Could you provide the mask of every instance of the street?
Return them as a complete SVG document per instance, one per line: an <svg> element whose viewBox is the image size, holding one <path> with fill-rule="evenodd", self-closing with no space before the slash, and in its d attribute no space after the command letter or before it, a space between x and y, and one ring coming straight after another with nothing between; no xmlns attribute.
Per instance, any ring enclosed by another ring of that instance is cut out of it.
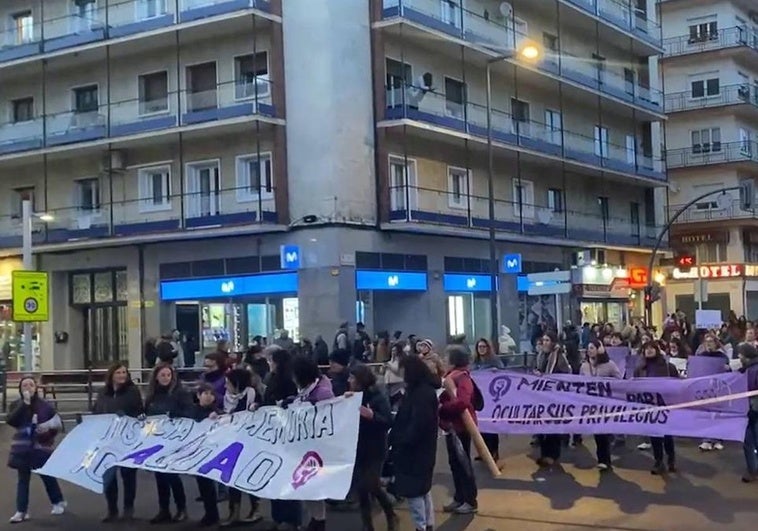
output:
<svg viewBox="0 0 758 531"><path fill-rule="evenodd" d="M481 463L476 463L479 481L479 514L474 517L449 517L440 512L443 504L449 502L450 475L443 445L439 445L434 492L438 531L478 531L514 529L521 531L563 531L589 529L635 531L639 530L692 531L718 528L738 531L754 529L755 507L758 484L746 485L740 482L743 463L741 445L730 443L723 452L703 454L697 450L695 440L678 440L680 472L667 479L652 476L649 471L652 461L650 453L635 450L636 440L627 442L628 447L617 452L614 473L601 475L594 469L594 445L590 438L584 447L565 450L563 469L545 473L539 472L529 456L529 439L515 436L503 443L504 471L502 478L494 479L489 476ZM69 513L58 517L49 515L49 505L40 481L33 480L30 512L33 520L19 525L19 529L35 530L64 529L87 531L105 529L100 522L105 510L104 499L99 495L62 483L62 487L69 505ZM130 525L116 524L117 529L144 529L156 510L155 484L149 474L140 472L138 483L137 515L142 520ZM15 472L3 467L0 476L7 494L0 499L3 530L11 527L6 522L13 512ZM326 528L333 531L352 531L360 529L359 513L330 511ZM400 506L401 531L413 530L406 507ZM0 433L3 456L7 455L10 429L2 427ZM202 515L199 503L190 502L190 517L196 521ZM189 498L194 500L198 492L193 481L185 481ZM374 523L379 531L386 527L378 512ZM170 526L174 529L191 529L197 526L193 524ZM271 526L262 523L247 529L264 530ZM264 502L264 514L269 511Z"/></svg>

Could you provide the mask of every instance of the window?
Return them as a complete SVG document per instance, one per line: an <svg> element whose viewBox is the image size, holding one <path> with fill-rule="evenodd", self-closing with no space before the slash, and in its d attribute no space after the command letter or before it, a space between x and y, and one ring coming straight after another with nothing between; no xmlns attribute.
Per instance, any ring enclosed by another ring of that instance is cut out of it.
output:
<svg viewBox="0 0 758 531"><path fill-rule="evenodd" d="M217 160L187 163L185 200L187 217L193 218L215 216L220 214L221 177L220 172L220 162Z"/></svg>
<svg viewBox="0 0 758 531"><path fill-rule="evenodd" d="M412 65L389 58L386 58L386 88L387 92L386 99L386 106L390 108L403 105L405 101L405 87L411 87L413 83Z"/></svg>
<svg viewBox="0 0 758 531"><path fill-rule="evenodd" d="M445 23L455 27L460 28L461 24L461 7L459 4L460 0L440 0L441 14L441 20Z"/></svg>
<svg viewBox="0 0 758 531"><path fill-rule="evenodd" d="M626 135L625 140L626 159L627 163L633 166L636 165L636 137L633 135Z"/></svg>
<svg viewBox="0 0 758 531"><path fill-rule="evenodd" d="M609 218L609 198L605 196L598 196L598 204L601 216L604 221L607 221Z"/></svg>
<svg viewBox="0 0 758 531"><path fill-rule="evenodd" d="M603 158L607 158L609 154L609 150L608 129L597 124L594 128L594 145L595 155Z"/></svg>
<svg viewBox="0 0 758 531"><path fill-rule="evenodd" d="M189 66L186 69L186 81L189 92L188 111L193 112L217 108L218 104L217 83L217 74L216 61Z"/></svg>
<svg viewBox="0 0 758 531"><path fill-rule="evenodd" d="M32 11L23 11L12 16L12 30L13 44L20 45L33 42L34 40L34 25Z"/></svg>
<svg viewBox="0 0 758 531"><path fill-rule="evenodd" d="M716 210L719 209L718 198L720 196L715 193L714 194L695 204L694 206L695 210L700 211ZM710 191L715 192L724 187L723 182L719 183L712 183L701 185L693 185L693 196L700 196Z"/></svg>
<svg viewBox="0 0 758 531"><path fill-rule="evenodd" d="M698 98L716 96L720 94L720 78L710 78L706 80L696 80L691 82L691 98L695 99Z"/></svg>
<svg viewBox="0 0 758 531"><path fill-rule="evenodd" d="M97 0L73 0L73 12L72 23L73 21L75 31L85 31L93 29L97 24Z"/></svg>
<svg viewBox="0 0 758 531"><path fill-rule="evenodd" d="M520 218L534 218L534 184L529 181L514 179L513 182L513 193L514 215Z"/></svg>
<svg viewBox="0 0 758 531"><path fill-rule="evenodd" d="M546 109L545 112L546 140L552 144L561 145L562 143L562 116L560 112L554 110Z"/></svg>
<svg viewBox="0 0 758 531"><path fill-rule="evenodd" d="M16 123L30 121L34 119L34 100L31 96L27 98L18 99L12 101L12 117L13 123Z"/></svg>
<svg viewBox="0 0 758 531"><path fill-rule="evenodd" d="M544 49L550 51L555 52L559 52L559 41L557 36L543 31L543 45Z"/></svg>
<svg viewBox="0 0 758 531"><path fill-rule="evenodd" d="M709 128L700 130L692 131L691 135L692 145L692 153L697 154L708 153L721 151L720 128Z"/></svg>
<svg viewBox="0 0 758 531"><path fill-rule="evenodd" d="M166 12L165 0L138 0L137 7L139 20L143 20L160 16Z"/></svg>
<svg viewBox="0 0 758 531"><path fill-rule="evenodd" d="M695 246L695 255L697 264L727 262L727 243L710 242L708 243L702 243Z"/></svg>
<svg viewBox="0 0 758 531"><path fill-rule="evenodd" d="M12 195L11 214L13 218L20 219L23 213L23 201L28 200L31 202L31 209L33 213L36 209L35 198L35 191L34 187L23 187L21 188L17 188L12 191Z"/></svg>
<svg viewBox="0 0 758 531"><path fill-rule="evenodd" d="M741 127L739 130L740 148L740 154L750 157L752 153L752 148L751 135L750 131L746 129Z"/></svg>
<svg viewBox="0 0 758 531"><path fill-rule="evenodd" d="M235 58L235 73L236 99L242 99L260 97L267 97L270 93L270 85L268 63L268 53L264 51Z"/></svg>
<svg viewBox="0 0 758 531"><path fill-rule="evenodd" d="M460 118L464 118L465 92L465 86L463 82L449 77L445 77L445 88L446 110L448 115Z"/></svg>
<svg viewBox="0 0 758 531"><path fill-rule="evenodd" d="M165 71L141 75L138 77L139 90L140 114L150 114L164 112L169 109L168 102L168 73Z"/></svg>
<svg viewBox="0 0 758 531"><path fill-rule="evenodd" d="M448 167L448 205L452 208L464 209L468 208L468 191L469 171L463 168Z"/></svg>
<svg viewBox="0 0 758 531"><path fill-rule="evenodd" d="M563 199L562 197L563 193L561 189L552 188L548 189L547 198L547 202L549 210L555 213L559 213L563 212Z"/></svg>
<svg viewBox="0 0 758 531"><path fill-rule="evenodd" d="M140 212L167 210L171 208L170 186L171 174L169 165L156 167L143 168L139 170L139 180Z"/></svg>
<svg viewBox="0 0 758 531"><path fill-rule="evenodd" d="M655 227L656 225L655 191L655 189L651 188L646 188L644 194L645 225L648 227Z"/></svg>
<svg viewBox="0 0 758 531"><path fill-rule="evenodd" d="M691 25L689 27L689 42L694 43L703 42L709 40L718 40L718 25L717 21L712 21Z"/></svg>
<svg viewBox="0 0 758 531"><path fill-rule="evenodd" d="M638 235L640 226L640 204L637 202L630 202L630 223L633 236L634 235Z"/></svg>
<svg viewBox="0 0 758 531"><path fill-rule="evenodd" d="M529 103L515 98L511 98L512 128L514 134L521 134L528 135L529 133L530 110Z"/></svg>
<svg viewBox="0 0 758 531"><path fill-rule="evenodd" d="M87 85L89 86L80 87L73 89L74 105L74 113L85 113L96 112L99 110L98 91L97 85Z"/></svg>
<svg viewBox="0 0 758 531"><path fill-rule="evenodd" d="M99 212L101 206L100 191L100 186L99 179L87 179L76 181L77 193L77 206L79 210L89 213L95 213Z"/></svg>
<svg viewBox="0 0 758 531"><path fill-rule="evenodd" d="M272 157L271 153L261 153L260 158L256 155L245 155L237 157L236 162L236 175L237 191L236 195L239 202L273 198L273 184Z"/></svg>
<svg viewBox="0 0 758 531"><path fill-rule="evenodd" d="M418 206L418 196L416 170L416 161L399 156L390 156L389 161L389 165L390 177L389 181L390 193L390 209L394 211L416 210Z"/></svg>
<svg viewBox="0 0 758 531"><path fill-rule="evenodd" d="M635 94L636 78L636 73L633 69L629 68L624 68L625 92L628 94L633 95Z"/></svg>

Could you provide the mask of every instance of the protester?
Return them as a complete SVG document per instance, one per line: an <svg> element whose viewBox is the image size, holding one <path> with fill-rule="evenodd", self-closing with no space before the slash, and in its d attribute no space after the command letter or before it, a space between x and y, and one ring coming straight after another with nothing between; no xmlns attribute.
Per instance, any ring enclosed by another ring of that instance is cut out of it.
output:
<svg viewBox="0 0 758 531"><path fill-rule="evenodd" d="M200 378L200 382L210 385L214 391L216 398L216 403L215 405L217 409L222 409L223 405L223 400L225 392L225 373L226 371L224 366L225 360L218 352L214 352L205 355L204 362L204 371Z"/></svg>
<svg viewBox="0 0 758 531"><path fill-rule="evenodd" d="M417 353L427 365L432 373L432 374L436 375L441 379L445 373L444 365L439 355L434 350L434 343L429 339L418 340L415 346Z"/></svg>
<svg viewBox="0 0 758 531"><path fill-rule="evenodd" d="M56 435L62 428L62 422L54 407L38 395L37 384L33 377L27 376L21 379L19 383L20 398L11 404L5 423L16 430L12 440L9 454L8 467L17 471L16 512L10 519L11 524L20 523L29 519L29 494L32 471L41 468L52 454ZM63 515L67 506L57 480L51 476L39 475L52 506L51 515Z"/></svg>
<svg viewBox="0 0 758 531"><path fill-rule="evenodd" d="M388 495L382 488L380 482L381 472L387 449L387 433L392 423L392 415L388 399L376 386L377 380L373 371L365 365L359 363L350 370L350 392L362 392L362 404L360 408L360 424L354 471L354 484L357 490L363 527L363 531L374 531L371 506L371 497L375 497L387 517L387 531L396 531L398 527L398 520Z"/></svg>
<svg viewBox="0 0 758 531"><path fill-rule="evenodd" d="M467 351L459 346L450 346L447 351L448 362L451 368L442 381L445 390L440 399L440 426L446 433L446 441L448 457L454 484L454 494L453 501L444 507L444 511L459 514L472 514L478 511L476 483L471 464L471 437L463 420L463 414L467 411L476 423L476 411L474 405L476 387L469 373L470 356ZM460 443L461 448L456 447Z"/></svg>
<svg viewBox="0 0 758 531"><path fill-rule="evenodd" d="M500 357L495 353L489 341L484 338L480 338L476 343L474 363L473 364L473 370L496 370L505 368L504 364ZM487 447L493 458L497 461L499 458L499 434L495 433L481 433ZM482 460L478 456L475 460Z"/></svg>
<svg viewBox="0 0 758 531"><path fill-rule="evenodd" d="M722 373L730 370L729 364L731 358L726 354L722 344L714 334L706 334L703 339L703 342L697 355L700 356L722 359L723 363ZM715 450L720 451L724 449L723 441L718 440L704 439L699 446L699 449L706 452Z"/></svg>
<svg viewBox="0 0 758 531"><path fill-rule="evenodd" d="M200 496L204 509L204 515L200 521L200 527L209 527L219 524L220 518L217 503L218 503L217 490L215 482L208 478L199 476L196 478ZM212 385L207 383L201 383L197 390L197 404L194 409L193 419L199 422L207 418L215 418L220 411L217 406L216 391Z"/></svg>
<svg viewBox="0 0 758 531"><path fill-rule="evenodd" d="M334 338L332 350L348 350L349 348L348 326L348 322L344 322L340 324Z"/></svg>
<svg viewBox="0 0 758 531"><path fill-rule="evenodd" d="M749 399L748 422L743 446L746 464L746 472L742 477L742 482L749 483L758 480L758 396L753 396ZM758 351L752 343L745 342L738 345L736 350L742 365L741 372L747 375L747 391L758 391Z"/></svg>
<svg viewBox="0 0 758 531"><path fill-rule="evenodd" d="M546 332L542 338L541 349L536 362L536 372L538 375L563 374L571 374L571 367L561 346L558 344L556 335L552 332ZM537 460L537 464L542 467L551 467L560 459L562 435L552 434L544 434L539 437L540 456Z"/></svg>
<svg viewBox="0 0 758 531"><path fill-rule="evenodd" d="M427 365L417 356L405 358L402 365L406 387L405 395L400 404L390 435L390 456L395 469L393 490L396 495L407 498L411 515L416 531L428 531L434 527L434 511L431 494L437 445L438 421L438 403L436 391L436 378L430 371Z"/></svg>
<svg viewBox="0 0 758 531"><path fill-rule="evenodd" d="M350 389L348 381L350 373L349 368L351 361L351 352L345 349L337 349L330 354L329 358L330 366L328 375L331 381L332 388L335 396L341 396Z"/></svg>
<svg viewBox="0 0 758 531"><path fill-rule="evenodd" d="M391 405L394 410L402 398L405 386L401 364L405 357L404 350L405 343L402 341L397 341L390 346L390 360L385 364L384 381L385 387L389 396Z"/></svg>
<svg viewBox="0 0 758 531"><path fill-rule="evenodd" d="M138 417L144 413L144 408L140 391L132 381L126 366L121 363L116 363L109 368L106 374L105 385L98 395L93 408L93 414L116 414L120 416ZM103 476L104 493L107 503L107 514L102 523L113 523L119 519L118 500L118 488L117 473L120 473L124 490L123 495L123 520L132 520L134 515L134 504L136 496L136 469L124 467L112 467L107 470Z"/></svg>
<svg viewBox="0 0 758 531"><path fill-rule="evenodd" d="M243 363L247 366L263 381L265 381L270 371L270 366L264 349L260 344L255 344L248 347L247 351L243 360ZM277 348L282 348L277 345L274 346Z"/></svg>
<svg viewBox="0 0 758 531"><path fill-rule="evenodd" d="M615 378L619 379L623 377L622 373L616 363L609 358L602 343L598 339L594 339L589 342L587 349L586 358L580 369L580 374L587 376L606 378ZM605 434L596 434L594 437L596 445L596 454L598 462L598 468L601 472L612 470L611 455L611 442L612 436Z"/></svg>
<svg viewBox="0 0 758 531"><path fill-rule="evenodd" d="M296 357L293 362L293 373L295 382L298 388L298 394L297 401L315 403L335 397L332 388L332 384L328 377L322 376L316 363L311 359L303 357ZM324 531L326 527L326 503L322 501L306 501L305 505L311 518L306 531Z"/></svg>
<svg viewBox="0 0 758 531"><path fill-rule="evenodd" d="M191 417L193 406L191 395L184 388L178 380L176 371L171 364L161 363L154 368L150 378L147 396L145 400L145 414L149 416L166 415L170 417ZM158 496L159 511L157 515L149 521L153 524L162 524L174 522L181 522L187 520L187 508L186 497L181 477L178 475L155 472L155 477ZM170 509L170 502L172 494L177 508L176 513L172 516Z"/></svg>
<svg viewBox="0 0 758 531"><path fill-rule="evenodd" d="M643 357L641 363L636 369L634 373L634 378L643 377L660 377L679 378L679 373L675 366L668 362L656 343L649 342L642 346ZM650 439L654 456L655 463L651 473L655 475L661 475L665 473L666 469L663 464L664 450L668 460L668 472L676 472L676 463L675 446L673 437L667 435L663 437L653 437Z"/></svg>

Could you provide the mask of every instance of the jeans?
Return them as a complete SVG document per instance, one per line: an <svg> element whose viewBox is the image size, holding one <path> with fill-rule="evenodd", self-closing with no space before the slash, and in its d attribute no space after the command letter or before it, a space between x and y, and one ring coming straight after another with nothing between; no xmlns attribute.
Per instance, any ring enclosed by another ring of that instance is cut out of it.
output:
<svg viewBox="0 0 758 531"><path fill-rule="evenodd" d="M598 463L602 464L611 465L611 435L595 434L594 438L596 445L596 454Z"/></svg>
<svg viewBox="0 0 758 531"><path fill-rule="evenodd" d="M302 523L302 509L301 502L296 500L271 500L271 516L274 522L278 524L286 523L296 527L299 527Z"/></svg>
<svg viewBox="0 0 758 531"><path fill-rule="evenodd" d="M197 477L197 483L205 513L203 519L209 522L216 522L220 519L217 502L217 487L215 482L207 478Z"/></svg>
<svg viewBox="0 0 758 531"><path fill-rule="evenodd" d="M454 444L454 438L450 436L446 437L447 448L449 464L453 478L454 486L454 501L457 503L466 503L474 507L477 507L477 488L474 475L469 474L472 468L470 455L471 439L470 435L466 432L457 434L463 448L464 458L468 460L468 463L462 463L457 455Z"/></svg>
<svg viewBox="0 0 758 531"><path fill-rule="evenodd" d="M172 493L178 511L185 511L187 506L185 493L182 482L181 477L175 474L155 473L156 484L158 493L158 501L160 511L166 513L170 512L170 502Z"/></svg>
<svg viewBox="0 0 758 531"><path fill-rule="evenodd" d="M656 463L662 463L664 456L664 450L670 464L675 463L675 449L673 437L669 436L662 437L651 437L650 442L651 442L654 458Z"/></svg>
<svg viewBox="0 0 758 531"><path fill-rule="evenodd" d="M560 458L562 442L562 435L550 434L540 436L540 453L542 458L548 458L553 460L557 460Z"/></svg>
<svg viewBox="0 0 758 531"><path fill-rule="evenodd" d="M229 508L241 507L242 491L233 488L229 488L228 492ZM259 503L259 498L253 495L248 494L251 506L251 514L258 510Z"/></svg>
<svg viewBox="0 0 758 531"><path fill-rule="evenodd" d="M746 462L747 470L750 475L758 475L758 416L751 416L748 421L743 448Z"/></svg>
<svg viewBox="0 0 758 531"><path fill-rule="evenodd" d="M120 471L123 487L123 506L125 510L133 510L136 496L136 482L137 470L135 469L120 467L112 467L106 471L103 477L104 488L104 492L107 503L109 514L114 515L118 513L118 483L117 476Z"/></svg>
<svg viewBox="0 0 758 531"><path fill-rule="evenodd" d="M382 464L384 464L380 461L366 463L356 464L354 485L357 492L359 503L362 522L365 531L374 531L373 523L371 497L375 497L389 521L394 515L394 511L392 503L388 495L381 486L380 479Z"/></svg>
<svg viewBox="0 0 758 531"><path fill-rule="evenodd" d="M411 498L407 500L413 523L414 522L416 529L425 531L429 527L434 526L434 510L431 492L421 497Z"/></svg>
<svg viewBox="0 0 758 531"><path fill-rule="evenodd" d="M493 433L482 433L482 437L488 450L495 460L499 456L499 434Z"/></svg>
<svg viewBox="0 0 758 531"><path fill-rule="evenodd" d="M29 505L29 494L31 475L31 469L18 469L18 475L16 501L16 511L22 513L27 513ZM39 475L43 483L51 504L55 505L63 501L63 496L57 480L51 476Z"/></svg>

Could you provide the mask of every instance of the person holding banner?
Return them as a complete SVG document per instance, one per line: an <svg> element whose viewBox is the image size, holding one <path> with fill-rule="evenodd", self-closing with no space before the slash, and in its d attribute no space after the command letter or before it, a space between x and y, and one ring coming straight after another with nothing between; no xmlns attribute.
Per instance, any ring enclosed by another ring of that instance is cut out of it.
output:
<svg viewBox="0 0 758 531"><path fill-rule="evenodd" d="M218 499L216 483L212 480L206 477L197 476L196 480L201 500L203 504L205 513L199 522L200 527L210 527L218 524L220 520L218 508ZM221 411L216 407L216 393L214 387L209 383L201 383L198 387L196 396L198 402L194 407L192 418L196 421L200 422L208 418L216 418Z"/></svg>
<svg viewBox="0 0 758 531"><path fill-rule="evenodd" d="M99 393L93 408L93 414L115 414L120 416L139 417L144 411L143 401L139 390L131 379L126 366L121 363L116 363L108 369L104 388ZM118 505L118 489L117 472L121 475L123 490L123 520L129 520L133 519L136 494L136 483L137 473L136 469L124 467L112 467L106 471L103 478L104 492L107 503L107 514L102 523L112 523L118 520L119 516Z"/></svg>
<svg viewBox="0 0 758 531"><path fill-rule="evenodd" d="M749 400L748 422L743 446L746 463L746 473L742 478L743 483L752 483L758 479L758 396L752 396ZM742 365L741 372L747 375L747 385L748 391L758 391L758 351L754 345L750 343L745 342L738 345L737 352Z"/></svg>
<svg viewBox="0 0 758 531"><path fill-rule="evenodd" d="M20 523L28 520L29 493L32 470L40 469L47 461L52 453L56 435L62 429L62 423L58 414L51 404L38 396L36 381L29 375L19 381L19 393L21 397L11 405L5 423L16 430L12 440L8 462L8 467L17 471L18 477L16 495L16 512L10 519L11 524ZM51 515L63 515L67 506L57 480L51 476L40 475L52 507Z"/></svg>
<svg viewBox="0 0 758 531"><path fill-rule="evenodd" d="M474 363L474 370L503 370L505 366L501 358L497 356L488 340L484 338L480 338L476 343ZM490 453L495 461L499 460L499 435L495 433L483 433L482 437ZM477 457L476 460L481 460L481 457Z"/></svg>
<svg viewBox="0 0 758 531"><path fill-rule="evenodd" d="M169 363L159 363L153 370L149 383L147 396L145 402L145 414L149 416L167 415L171 417L191 417L193 408L193 402L190 394L179 381L174 367ZM158 496L159 512L150 522L154 524L162 524L174 522L181 522L187 520L187 502L181 476L156 472L155 477ZM176 505L177 510L173 517L170 511L170 502L172 494Z"/></svg>
<svg viewBox="0 0 758 531"><path fill-rule="evenodd" d="M723 363L713 362L715 366L707 372L712 373L714 370L718 372L729 372L729 365L730 359L725 352L721 343L714 334L709 333L704 336L701 350L695 355L719 360ZM724 449L723 441L707 439L702 441L698 448L702 451L710 451L715 450L720 451ZM688 370L689 377L704 376L708 374L699 374L693 370Z"/></svg>
<svg viewBox="0 0 758 531"><path fill-rule="evenodd" d="M546 332L542 338L541 351L538 353L535 372L537 375L562 374L571 374L572 370L568 360L561 346L557 340L557 336L552 332ZM562 436L557 434L544 434L539 437L540 456L537 460L537 464L542 467L551 467L560 459L562 440Z"/></svg>
<svg viewBox="0 0 758 531"><path fill-rule="evenodd" d="M641 364L637 367L634 373L634 378L647 377L679 378L679 372L673 364L669 363L655 341L642 344L641 350L643 355ZM664 450L668 460L668 472L676 472L676 462L675 447L673 437L667 435L663 437L651 437L650 441L654 456L655 463L651 473L655 475L663 475L667 469L663 466Z"/></svg>
<svg viewBox="0 0 758 531"><path fill-rule="evenodd" d="M622 379L623 376L619 368L614 361L610 359L602 343L597 340L591 340L588 346L585 360L580 369L580 374L586 376ZM607 434L596 434L594 437L596 445L596 452L598 463L597 467L602 472L612 470L611 457L611 442L612 436Z"/></svg>

